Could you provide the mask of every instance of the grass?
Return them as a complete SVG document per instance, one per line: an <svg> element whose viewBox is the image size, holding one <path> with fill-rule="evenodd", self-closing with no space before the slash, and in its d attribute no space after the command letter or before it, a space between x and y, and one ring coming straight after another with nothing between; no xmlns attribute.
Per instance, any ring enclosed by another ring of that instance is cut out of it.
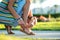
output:
<svg viewBox="0 0 60 40"><path fill-rule="evenodd" d="M55 31L53 30L58 31L56 30L60 31L60 22L39 22L31 29L34 30L50 30ZM1 28L2 30L5 29L4 25L2 23L0 26L0 30ZM15 30L19 30L20 28L18 25L16 28L12 28Z"/></svg>
<svg viewBox="0 0 60 40"><path fill-rule="evenodd" d="M2 34L0 36L0 40L32 40L32 38L22 38L13 36L9 36Z"/></svg>
<svg viewBox="0 0 60 40"><path fill-rule="evenodd" d="M37 38L26 38L28 37L23 38L14 36L2 34L0 34L0 40L60 40L58 39L49 39Z"/></svg>
<svg viewBox="0 0 60 40"><path fill-rule="evenodd" d="M33 29L38 30L60 30L60 22L38 22L33 28Z"/></svg>

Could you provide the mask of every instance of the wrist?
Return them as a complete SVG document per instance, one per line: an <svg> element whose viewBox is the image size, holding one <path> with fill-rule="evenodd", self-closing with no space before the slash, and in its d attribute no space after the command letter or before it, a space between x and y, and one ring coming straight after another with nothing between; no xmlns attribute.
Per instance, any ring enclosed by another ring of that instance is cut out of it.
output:
<svg viewBox="0 0 60 40"><path fill-rule="evenodd" d="M18 21L16 22L22 21L20 20L24 20L20 17L15 19Z"/></svg>

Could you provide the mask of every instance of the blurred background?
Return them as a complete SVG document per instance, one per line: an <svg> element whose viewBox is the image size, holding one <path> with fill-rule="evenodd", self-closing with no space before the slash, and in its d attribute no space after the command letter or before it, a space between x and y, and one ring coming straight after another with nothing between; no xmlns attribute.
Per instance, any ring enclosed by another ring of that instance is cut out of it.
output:
<svg viewBox="0 0 60 40"><path fill-rule="evenodd" d="M31 4L29 9L29 13L32 13L34 17L35 16L37 19L37 24L33 26L32 30L37 34L33 36L28 35L30 36L27 35L27 36L23 34L22 35L20 31L17 30L20 30L20 26L18 25L17 27L13 27L12 30L16 30L14 32L16 33L15 36L11 35L4 34L6 33L6 30L4 24L0 24L0 40L40 40L44 40L45 37L45 40L55 40L53 39L58 40L60 40L60 0L30 0ZM17 37L19 38L16 38ZM25 37L27 38L24 38ZM43 39L41 39L41 38L42 38Z"/></svg>
<svg viewBox="0 0 60 40"><path fill-rule="evenodd" d="M36 25L33 25L35 26L31 29L36 30L53 30L51 31L55 30L56 32L56 30L60 31L60 0L30 0L31 4L29 10L30 8L30 13L34 14L32 15L36 17L38 21ZM2 23L0 26L1 31L3 29L5 29L4 25ZM18 30L19 28L19 26L18 26L15 28L12 29ZM1 26L2 26L2 27L1 28Z"/></svg>
<svg viewBox="0 0 60 40"><path fill-rule="evenodd" d="M59 15L60 17L60 0L32 0L31 2L30 9L31 9L34 16L38 16L39 17L42 18L39 16L41 16L45 15L43 16L50 19L48 20L52 20L53 18L53 21L58 21L60 20ZM40 18L38 18L38 19L39 19ZM55 19L56 20L54 20L54 19Z"/></svg>

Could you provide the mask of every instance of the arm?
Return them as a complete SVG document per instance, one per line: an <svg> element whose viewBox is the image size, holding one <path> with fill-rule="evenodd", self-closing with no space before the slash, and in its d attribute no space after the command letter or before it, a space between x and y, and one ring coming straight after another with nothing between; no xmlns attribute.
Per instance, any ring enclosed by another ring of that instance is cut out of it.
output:
<svg viewBox="0 0 60 40"><path fill-rule="evenodd" d="M20 20L16 20L18 21L18 24L21 24L19 25L24 24L24 21L20 19L20 17L16 12L13 7L13 5L15 1L16 0L10 0L8 6L9 11L10 11L14 18L15 18Z"/></svg>
<svg viewBox="0 0 60 40"><path fill-rule="evenodd" d="M25 23L27 23L27 20L29 8L30 4L30 0L26 0L26 3L24 7L23 8L23 18Z"/></svg>
<svg viewBox="0 0 60 40"><path fill-rule="evenodd" d="M8 8L11 13L12 13L13 17L18 18L19 18L19 16L16 12L13 7L13 5L15 1L16 0L9 0Z"/></svg>

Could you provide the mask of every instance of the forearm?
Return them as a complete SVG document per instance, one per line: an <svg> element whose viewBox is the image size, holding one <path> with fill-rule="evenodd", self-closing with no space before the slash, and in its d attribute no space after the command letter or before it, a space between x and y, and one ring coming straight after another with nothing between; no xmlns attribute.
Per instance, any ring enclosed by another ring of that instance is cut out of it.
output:
<svg viewBox="0 0 60 40"><path fill-rule="evenodd" d="M23 9L23 17L25 24L27 21L28 14L30 3L30 2L31 1L27 0L25 5Z"/></svg>
<svg viewBox="0 0 60 40"><path fill-rule="evenodd" d="M17 21L19 25L22 25L22 23L25 27L25 24L23 20L16 12L13 7L8 7L8 8L13 16L15 18L16 18Z"/></svg>
<svg viewBox="0 0 60 40"><path fill-rule="evenodd" d="M13 16L13 17L18 18L19 18L19 16L14 9L13 6L16 0L9 0L8 7L9 12L10 11Z"/></svg>
<svg viewBox="0 0 60 40"><path fill-rule="evenodd" d="M23 19L19 17L21 16L17 14L13 7L14 4L16 0L9 0L8 9L10 11L14 18L16 18L17 21L19 25L22 25L22 23L25 27L25 24L23 20L21 20Z"/></svg>
<svg viewBox="0 0 60 40"><path fill-rule="evenodd" d="M9 11L10 11L14 18L19 18L19 16L16 12L13 7L9 6L8 7Z"/></svg>

